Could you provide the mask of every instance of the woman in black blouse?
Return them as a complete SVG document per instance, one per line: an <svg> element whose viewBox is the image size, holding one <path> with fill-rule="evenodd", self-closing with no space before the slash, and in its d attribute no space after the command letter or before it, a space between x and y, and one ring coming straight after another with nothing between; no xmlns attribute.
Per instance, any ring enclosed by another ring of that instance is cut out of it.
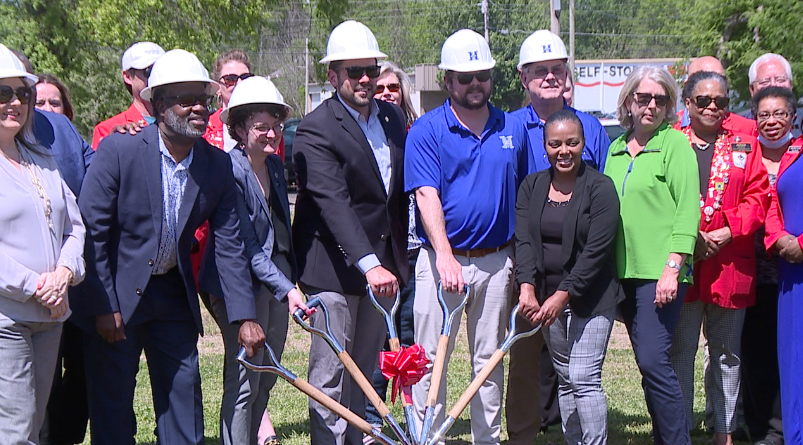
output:
<svg viewBox="0 0 803 445"><path fill-rule="evenodd" d="M616 311L616 306L624 297L617 279L613 258L614 242L619 223L619 201L612 181L602 174L585 166L581 159L584 146L583 124L571 110L563 110L552 115L544 126L544 141L551 168L527 177L519 188L516 209L516 279L520 286L520 311L532 324L543 323L545 336L559 380L558 396L566 442L573 444L605 444L607 440L607 406L601 383L602 367Z"/></svg>

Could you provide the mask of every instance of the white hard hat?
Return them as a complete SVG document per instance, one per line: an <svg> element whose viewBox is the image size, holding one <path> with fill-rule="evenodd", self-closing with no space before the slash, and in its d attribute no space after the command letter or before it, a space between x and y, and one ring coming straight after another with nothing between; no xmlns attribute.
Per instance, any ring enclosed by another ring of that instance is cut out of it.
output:
<svg viewBox="0 0 803 445"><path fill-rule="evenodd" d="M253 104L267 104L278 105L284 108L288 116L293 113L293 109L285 103L282 96L272 81L264 77L258 76L253 76L242 81L237 84L232 93L228 103L228 107L221 112L220 118L223 123L228 123L229 111L239 106Z"/></svg>
<svg viewBox="0 0 803 445"><path fill-rule="evenodd" d="M13 78L17 77L22 79L25 84L30 87L35 85L39 78L27 72L24 65L15 54L10 51L6 46L0 44L0 78Z"/></svg>
<svg viewBox="0 0 803 445"><path fill-rule="evenodd" d="M169 84L191 82L204 82L209 84L210 93L217 91L219 87L218 83L210 79L207 71L203 65L195 55L182 49L175 49L167 52L155 62L148 80L148 86L140 92L141 99L148 101L152 99L152 93L155 88Z"/></svg>
<svg viewBox="0 0 803 445"><path fill-rule="evenodd" d="M520 69L525 65L530 63L551 60L569 59L566 48L560 37L547 30L538 30L526 38L521 46L518 67Z"/></svg>
<svg viewBox="0 0 803 445"><path fill-rule="evenodd" d="M441 55L441 62L438 68L444 70L460 72L468 72L488 70L495 66L495 60L492 58L490 49L487 42L483 36L472 30L466 29L461 29L447 38L443 45Z"/></svg>
<svg viewBox="0 0 803 445"><path fill-rule="evenodd" d="M387 55L379 50L378 44L374 35L368 27L361 23L353 20L349 20L342 23L333 29L328 40L326 57L320 60L320 63L325 64L335 61L374 58L387 58Z"/></svg>
<svg viewBox="0 0 803 445"><path fill-rule="evenodd" d="M162 56L165 52L159 45L151 42L138 42L129 47L124 53L121 62L123 71L127 71L130 69L144 69L154 64L157 59Z"/></svg>

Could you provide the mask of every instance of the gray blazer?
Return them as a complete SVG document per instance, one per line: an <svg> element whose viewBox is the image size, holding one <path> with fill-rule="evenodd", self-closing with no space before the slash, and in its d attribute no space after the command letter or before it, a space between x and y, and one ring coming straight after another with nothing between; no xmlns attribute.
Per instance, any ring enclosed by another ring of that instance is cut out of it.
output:
<svg viewBox="0 0 803 445"><path fill-rule="evenodd" d="M229 152L232 162L232 168L237 188L237 211L240 221L240 232L245 245L245 253L250 263L255 295L260 285L264 284L278 300L284 300L286 296L295 286L271 259L274 242L274 231L268 204L252 169L246 154L238 147ZM214 261L207 261L199 274L200 288L209 294L220 297L222 290L214 285L219 282ZM214 254L214 242L208 242L205 255ZM283 180L283 172L276 172L274 168L270 168L271 175L281 174ZM269 167L273 167L269 159L265 161ZM276 189L272 187L271 193L277 193Z"/></svg>

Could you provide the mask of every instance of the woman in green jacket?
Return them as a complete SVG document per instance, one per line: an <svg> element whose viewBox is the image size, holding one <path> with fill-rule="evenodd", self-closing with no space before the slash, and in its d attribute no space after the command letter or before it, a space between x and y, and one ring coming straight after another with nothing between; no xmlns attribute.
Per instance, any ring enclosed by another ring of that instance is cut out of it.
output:
<svg viewBox="0 0 803 445"><path fill-rule="evenodd" d="M626 297L620 306L642 376L647 405L653 421L655 445L690 445L681 388L671 365L669 352L687 288L692 284L691 261L700 220L699 199L699 176L696 158L682 132L669 128L676 118L677 85L667 70L656 66L643 66L633 70L626 80L618 100L618 118L627 132L611 144L604 173L613 180L619 195L621 223L616 245L617 269Z"/></svg>

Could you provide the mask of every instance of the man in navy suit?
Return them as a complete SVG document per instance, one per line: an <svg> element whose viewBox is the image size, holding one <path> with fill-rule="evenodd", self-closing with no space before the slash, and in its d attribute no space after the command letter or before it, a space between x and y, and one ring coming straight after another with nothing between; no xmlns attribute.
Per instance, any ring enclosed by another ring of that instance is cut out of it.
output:
<svg viewBox="0 0 803 445"><path fill-rule="evenodd" d="M157 118L156 125L148 126L135 136L116 134L103 139L85 178L79 203L87 226L89 249L85 258L92 269L87 298L73 306L84 329L92 444L134 444L136 425L133 409L134 390L141 351L146 353L153 395L159 444L203 444L204 438L197 342L202 326L198 296L189 261L195 229L207 219L216 245L215 257L230 323L239 323L239 339L250 357L265 342L265 335L255 320L255 304L236 212L236 192L229 156L205 142L202 137L208 122L208 106L218 86L195 56L183 50L172 50L156 61L142 97L152 102Z"/></svg>

